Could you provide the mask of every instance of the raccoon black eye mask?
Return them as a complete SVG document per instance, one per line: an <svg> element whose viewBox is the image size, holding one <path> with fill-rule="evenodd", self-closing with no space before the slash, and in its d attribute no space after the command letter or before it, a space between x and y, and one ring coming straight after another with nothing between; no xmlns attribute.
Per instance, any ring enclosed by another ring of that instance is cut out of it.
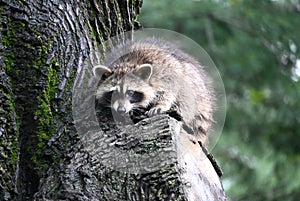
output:
<svg viewBox="0 0 300 201"><path fill-rule="evenodd" d="M144 97L143 94L143 93L131 90L127 90L129 91L126 91L126 97L129 99L130 103L137 103L142 101Z"/></svg>

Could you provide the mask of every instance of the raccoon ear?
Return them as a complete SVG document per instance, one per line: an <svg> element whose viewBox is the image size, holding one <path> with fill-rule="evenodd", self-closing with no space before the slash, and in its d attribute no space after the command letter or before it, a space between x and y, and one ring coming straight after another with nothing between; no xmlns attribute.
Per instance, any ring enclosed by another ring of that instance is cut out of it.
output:
<svg viewBox="0 0 300 201"><path fill-rule="evenodd" d="M150 78L152 74L153 70L153 66L150 64L143 64L136 68L133 73L137 76L141 78L141 79L145 81L149 81Z"/></svg>
<svg viewBox="0 0 300 201"><path fill-rule="evenodd" d="M93 71L93 75L96 77L102 77L102 75L106 74L110 74L112 73L111 69L105 66L101 65L96 65L95 67L94 65Z"/></svg>

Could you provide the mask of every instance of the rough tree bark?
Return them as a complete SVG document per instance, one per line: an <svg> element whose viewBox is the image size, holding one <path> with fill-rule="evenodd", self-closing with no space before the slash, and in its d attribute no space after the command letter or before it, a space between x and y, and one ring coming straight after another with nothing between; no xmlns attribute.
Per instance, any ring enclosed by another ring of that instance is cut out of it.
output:
<svg viewBox="0 0 300 201"><path fill-rule="evenodd" d="M78 137L72 123L71 100L71 89L77 69L81 67L85 59L94 59L89 57L89 52L108 37L124 31L133 29L135 25L135 20L141 6L141 0L129 1L120 0L82 1L69 0L65 1L51 0L47 1L37 0L0 0L1 35L0 82L0 103L1 122L0 129L1 141L0 146L1 150L0 173L0 197L4 200L30 200L38 189L39 179L43 177L49 164L57 164L66 149L77 143ZM50 137L57 139L57 144L47 144ZM51 153L45 153L47 146L51 146Z"/></svg>
<svg viewBox="0 0 300 201"><path fill-rule="evenodd" d="M99 154L96 149L88 151L82 149L82 143L75 128L72 113L72 89L76 73L82 69L84 62L98 60L91 52L100 44L104 45L104 41L109 37L125 31L131 30L139 25L135 20L140 11L142 0L85 0L81 1L69 0L65 1L53 0L0 0L0 20L1 24L0 41L0 194L0 200L157 200L201 200L226 199L218 176L209 161L195 162L199 157L201 150L200 146L193 147L193 151L189 151L184 155L173 155L174 163L150 174L132 174L122 173L106 167L94 155ZM158 134L151 137L149 147L176 152L179 148L176 142L181 141L185 136L183 131L175 132L173 128L179 125L175 120L167 116L159 116L143 121L144 130L139 133L147 135L147 130L154 130ZM114 133L111 119L106 121L100 114L102 133ZM122 131L130 136L136 134L137 125L132 125ZM98 135L91 134L89 140L94 141L101 140ZM196 170L199 166L210 172L205 174ZM128 138L124 139L120 138L124 146L128 146ZM185 183L193 176L198 178L195 182ZM199 194L198 187L206 190Z"/></svg>

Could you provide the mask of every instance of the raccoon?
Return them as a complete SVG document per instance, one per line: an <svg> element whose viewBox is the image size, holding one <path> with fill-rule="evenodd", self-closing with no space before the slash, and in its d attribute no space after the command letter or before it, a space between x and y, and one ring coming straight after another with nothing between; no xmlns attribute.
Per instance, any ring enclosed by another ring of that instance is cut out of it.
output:
<svg viewBox="0 0 300 201"><path fill-rule="evenodd" d="M189 129L203 145L207 146L208 142L208 138L207 134L213 122L213 114L215 106L215 96L211 81L204 69L196 60L173 45L163 40L152 38L148 38L129 42L117 47L108 55L104 65L95 66L93 70L95 75L102 75L96 93L96 98L100 103L110 105L113 111L122 115L127 115L136 110L143 108L145 112L145 115L149 116L176 111L182 118L183 125Z"/></svg>

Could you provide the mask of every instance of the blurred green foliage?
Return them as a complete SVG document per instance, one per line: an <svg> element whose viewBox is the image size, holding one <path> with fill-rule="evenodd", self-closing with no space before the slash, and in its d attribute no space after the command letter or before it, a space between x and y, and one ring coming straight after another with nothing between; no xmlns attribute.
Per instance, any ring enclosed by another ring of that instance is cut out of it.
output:
<svg viewBox="0 0 300 201"><path fill-rule="evenodd" d="M222 179L226 192L230 200L300 200L300 52L300 0L294 0L162 0L145 0L139 20L144 27L170 29L186 35L194 40L207 51L220 71L225 86L227 97L227 116L223 133L213 153L219 162L224 172Z"/></svg>

